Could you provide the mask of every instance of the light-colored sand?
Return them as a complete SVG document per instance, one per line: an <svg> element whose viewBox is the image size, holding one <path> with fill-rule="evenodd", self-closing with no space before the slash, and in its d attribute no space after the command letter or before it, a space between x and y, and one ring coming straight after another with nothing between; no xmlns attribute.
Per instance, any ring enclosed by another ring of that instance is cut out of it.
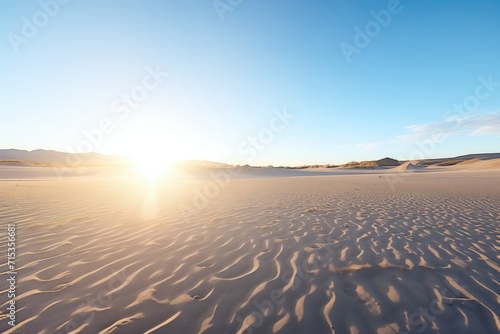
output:
<svg viewBox="0 0 500 334"><path fill-rule="evenodd" d="M14 330L9 328L4 314L0 315L0 333L245 333L325 333L498 333L500 329L500 169L463 170L449 167L407 174L391 189L386 179L393 175L387 170L362 171L328 170L316 171L252 169L232 175L229 182L222 170L198 172L192 181L185 173L178 181L169 180L156 187L130 177L109 176L88 172L88 176L64 178L24 179L11 169L9 179L0 181L0 224L16 223L18 232L18 324ZM6 308L6 291L3 284L0 292L2 313ZM0 270L6 272L5 251L2 255ZM6 242L5 233L1 231L2 245Z"/></svg>
<svg viewBox="0 0 500 334"><path fill-rule="evenodd" d="M418 170L424 168L421 166L417 166L410 162L406 162L401 165L393 168L393 171L402 172L407 171L411 171Z"/></svg>
<svg viewBox="0 0 500 334"><path fill-rule="evenodd" d="M432 171L436 171L436 167L434 166L429 167L418 165L419 161L409 161L404 163L399 166L395 167L390 170L391 174L393 172L399 173L404 172L425 171L425 170Z"/></svg>
<svg viewBox="0 0 500 334"><path fill-rule="evenodd" d="M481 170L500 169L500 158L498 159L482 160L478 159L474 159L463 162L453 166L455 168L474 170Z"/></svg>

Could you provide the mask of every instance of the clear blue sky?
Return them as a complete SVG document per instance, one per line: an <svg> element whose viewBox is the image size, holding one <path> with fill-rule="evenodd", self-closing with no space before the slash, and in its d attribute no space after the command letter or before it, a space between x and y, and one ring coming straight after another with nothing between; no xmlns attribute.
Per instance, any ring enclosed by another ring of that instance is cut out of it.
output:
<svg viewBox="0 0 500 334"><path fill-rule="evenodd" d="M244 0L234 6L228 5L227 0L213 1L72 1L61 5L56 0L28 1L0 1L1 62L0 105L0 148L78 150L78 145L103 153L130 154L144 146L176 157L256 164L284 164L341 163L353 160L377 159L388 156L400 159L452 156L469 153L500 151L500 1L440 1L424 0L366 1ZM147 95L125 114L122 97L135 90L136 95L146 91ZM97 130L104 119L109 133L94 137L95 144L83 145L85 131ZM274 110L285 111L296 116L286 124L274 119ZM169 73L157 83L148 73L148 69ZM443 140L430 142L436 130L446 134ZM446 112L455 105L463 106L458 115ZM372 11L381 15L382 24L375 21ZM369 31L369 44L359 36ZM146 79L150 91L140 87Z"/></svg>

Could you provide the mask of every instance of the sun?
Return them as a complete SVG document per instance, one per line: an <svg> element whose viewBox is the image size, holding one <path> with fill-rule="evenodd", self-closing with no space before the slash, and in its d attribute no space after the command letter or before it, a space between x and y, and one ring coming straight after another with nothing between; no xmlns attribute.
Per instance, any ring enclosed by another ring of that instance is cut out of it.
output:
<svg viewBox="0 0 500 334"><path fill-rule="evenodd" d="M149 179L157 179L167 175L171 172L173 163L182 160L191 159L191 155L195 152L196 148L194 137L181 127L171 123L161 122L143 121L137 120L130 124L127 128L123 128L121 132L115 138L115 146L119 146L118 151L131 158L136 170L140 175Z"/></svg>
<svg viewBox="0 0 500 334"><path fill-rule="evenodd" d="M162 153L150 147L144 149L140 152L134 153L132 157L134 165L137 171L141 176L145 176L149 179L157 179L167 175L171 169L173 161L175 161L164 152Z"/></svg>

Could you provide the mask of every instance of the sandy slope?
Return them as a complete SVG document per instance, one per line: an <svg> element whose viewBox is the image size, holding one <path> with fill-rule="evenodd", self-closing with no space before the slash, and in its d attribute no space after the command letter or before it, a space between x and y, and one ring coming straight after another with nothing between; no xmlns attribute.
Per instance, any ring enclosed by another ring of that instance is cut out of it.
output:
<svg viewBox="0 0 500 334"><path fill-rule="evenodd" d="M156 188L138 180L89 176L58 179L0 181L0 224L16 223L18 230L18 326L10 330L4 315L0 315L0 331L11 333L322 333L498 333L500 329L500 242L500 172L496 170L465 171L442 167L438 172L404 173L393 187L389 186L392 174L387 171L349 175L294 174L284 177L259 171L269 177L245 177L244 173L227 182L221 173L195 180L166 181ZM6 307L6 289L0 292L2 312ZM3 252L0 270L5 273L5 256ZM219 185L212 180L219 175Z"/></svg>
<svg viewBox="0 0 500 334"><path fill-rule="evenodd" d="M500 169L500 158L498 159L483 160L475 159L469 160L458 164L452 167L458 169L484 170L499 169Z"/></svg>
<svg viewBox="0 0 500 334"><path fill-rule="evenodd" d="M392 171L402 172L409 171L421 170L425 169L425 167L416 165L411 162L406 162L398 166L393 168Z"/></svg>

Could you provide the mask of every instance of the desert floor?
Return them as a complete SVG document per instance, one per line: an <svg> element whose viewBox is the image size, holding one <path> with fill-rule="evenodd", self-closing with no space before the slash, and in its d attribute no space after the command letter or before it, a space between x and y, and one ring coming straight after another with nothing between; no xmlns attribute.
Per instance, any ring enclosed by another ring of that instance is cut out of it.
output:
<svg viewBox="0 0 500 334"><path fill-rule="evenodd" d="M137 177L125 171L96 170L66 171L61 179L48 167L0 167L1 272L3 281L0 293L0 332L11 333L379 333L500 333L500 168L493 163L473 165L411 170L297 170L244 168L240 170L218 169L186 172L172 171L174 175L158 181ZM15 224L17 231L17 325L13 328L7 324L6 252L7 224Z"/></svg>

